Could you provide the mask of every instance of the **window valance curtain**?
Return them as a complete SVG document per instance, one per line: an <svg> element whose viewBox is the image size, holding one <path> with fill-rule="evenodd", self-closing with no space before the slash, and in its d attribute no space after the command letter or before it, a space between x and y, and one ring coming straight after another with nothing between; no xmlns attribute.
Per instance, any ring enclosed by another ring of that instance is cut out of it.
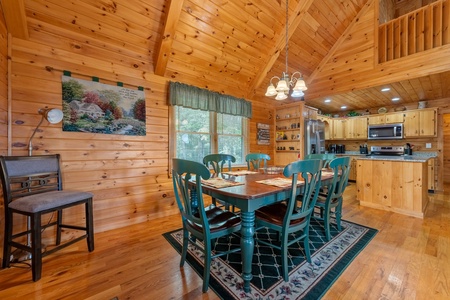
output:
<svg viewBox="0 0 450 300"><path fill-rule="evenodd" d="M238 98L232 96L226 95L177 82L169 82L169 104L174 105L203 110L226 114L235 115L251 118L252 114L252 106L251 102Z"/></svg>

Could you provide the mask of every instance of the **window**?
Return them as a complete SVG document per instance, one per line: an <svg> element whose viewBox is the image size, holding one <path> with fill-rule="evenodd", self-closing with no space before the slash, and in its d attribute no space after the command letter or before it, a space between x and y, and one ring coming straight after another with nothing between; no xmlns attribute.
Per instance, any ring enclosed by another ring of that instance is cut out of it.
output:
<svg viewBox="0 0 450 300"><path fill-rule="evenodd" d="M237 164L245 164L245 156L247 152L247 118L240 116L219 113L188 108L181 106L174 106L173 111L174 121L175 145L171 148L174 149L173 157L202 162L205 155L213 153L225 153L235 156Z"/></svg>

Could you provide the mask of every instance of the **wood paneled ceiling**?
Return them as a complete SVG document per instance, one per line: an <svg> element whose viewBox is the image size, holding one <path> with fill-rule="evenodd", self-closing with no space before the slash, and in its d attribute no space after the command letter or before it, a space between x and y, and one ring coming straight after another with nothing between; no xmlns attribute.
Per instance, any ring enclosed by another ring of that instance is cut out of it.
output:
<svg viewBox="0 0 450 300"><path fill-rule="evenodd" d="M263 95L272 75L280 76L285 69L285 0L84 0L72 1L50 0L2 0L4 14L15 14L15 18L5 17L10 32L17 37L37 40L44 39L46 33L57 34L69 31L75 40L74 44L85 43L123 53L131 67L163 76L170 79L249 99L271 103L276 101ZM338 112L343 104L350 111L382 106L401 105L413 102L450 97L450 71L378 85L326 94L308 91L318 89L313 85L328 84L311 80L326 61L331 59L337 44L342 42L348 29L360 20L363 12L373 5L375 0L290 0L288 29L289 45L288 59L289 73L299 71L303 73L309 88L305 96L306 104L320 109L324 112ZM390 92L381 92L381 87L391 87ZM396 103L392 102L391 97L401 97ZM328 97L332 100L329 104L323 103ZM28 30L24 32L24 21Z"/></svg>

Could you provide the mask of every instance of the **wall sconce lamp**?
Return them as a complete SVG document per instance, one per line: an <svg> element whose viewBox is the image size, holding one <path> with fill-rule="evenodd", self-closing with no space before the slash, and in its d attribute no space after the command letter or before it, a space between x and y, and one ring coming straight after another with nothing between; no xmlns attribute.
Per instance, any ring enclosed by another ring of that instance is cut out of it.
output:
<svg viewBox="0 0 450 300"><path fill-rule="evenodd" d="M38 113L43 116L42 117L39 123L35 129L29 140L28 147L29 152L28 153L29 156L32 156L32 152L33 148L32 144L32 140L36 133L38 129L44 120L44 119L48 121L48 122L52 124L56 124L62 121L63 117L63 113L60 109L54 108L43 108L38 110Z"/></svg>

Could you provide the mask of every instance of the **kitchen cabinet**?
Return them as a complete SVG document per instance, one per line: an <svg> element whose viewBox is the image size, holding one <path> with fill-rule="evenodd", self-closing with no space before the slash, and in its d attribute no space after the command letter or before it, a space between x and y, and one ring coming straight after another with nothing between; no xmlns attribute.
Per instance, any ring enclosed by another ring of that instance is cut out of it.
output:
<svg viewBox="0 0 450 300"><path fill-rule="evenodd" d="M303 152L303 145L304 117L303 113L304 105L303 103L294 103L292 104L284 105L276 108L276 114L275 127L276 131L275 136L275 152L274 165L285 165L300 158Z"/></svg>
<svg viewBox="0 0 450 300"><path fill-rule="evenodd" d="M331 135L331 139L336 140L340 140L345 139L345 135L346 119L335 118L333 119L332 120Z"/></svg>
<svg viewBox="0 0 450 300"><path fill-rule="evenodd" d="M370 115L368 118L368 124L370 125L374 125L385 124L385 115L383 114L379 114L377 115Z"/></svg>
<svg viewBox="0 0 450 300"><path fill-rule="evenodd" d="M357 156L350 156L350 167L349 176L349 180L354 181L356 181L357 177Z"/></svg>
<svg viewBox="0 0 450 300"><path fill-rule="evenodd" d="M325 140L330 140L331 138L332 122L332 118L326 116L320 115L318 115L317 119L323 122L324 122L325 126Z"/></svg>
<svg viewBox="0 0 450 300"><path fill-rule="evenodd" d="M390 113L385 115L385 123L388 124L403 123L404 121L404 117L402 113Z"/></svg>
<svg viewBox="0 0 450 300"><path fill-rule="evenodd" d="M404 112L404 138L419 137L435 137L437 134L437 124L436 119L437 113L437 109L422 109L409 111Z"/></svg>
<svg viewBox="0 0 450 300"><path fill-rule="evenodd" d="M363 140L367 139L367 117L363 117L341 118L336 118L332 119L331 133L331 140L343 140L348 139Z"/></svg>
<svg viewBox="0 0 450 300"><path fill-rule="evenodd" d="M429 160L428 161L428 190L430 191L434 191L436 188L436 174L435 169L436 171L435 164L435 159L431 159Z"/></svg>
<svg viewBox="0 0 450 300"><path fill-rule="evenodd" d="M346 123L345 130L345 138L348 139L367 139L368 135L367 133L368 127L368 118L366 117L356 117L352 118L348 118Z"/></svg>
<svg viewBox="0 0 450 300"><path fill-rule="evenodd" d="M404 117L403 112L399 113L390 113L382 114L372 115L368 117L368 123L369 125L373 125L403 123L404 121Z"/></svg>
<svg viewBox="0 0 450 300"><path fill-rule="evenodd" d="M359 158L357 162L357 178L356 182L357 190L357 199L362 207L363 206L385 210L416 217L423 218L429 200L428 193L428 162L377 160L365 159Z"/></svg>

